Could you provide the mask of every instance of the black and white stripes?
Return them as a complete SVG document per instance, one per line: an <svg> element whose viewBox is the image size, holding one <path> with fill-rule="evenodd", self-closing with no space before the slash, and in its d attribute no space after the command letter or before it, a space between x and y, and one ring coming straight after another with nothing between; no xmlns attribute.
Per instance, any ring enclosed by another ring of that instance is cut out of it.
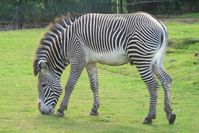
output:
<svg viewBox="0 0 199 133"><path fill-rule="evenodd" d="M157 91L159 85L156 78L160 80L165 91L165 109L169 123L173 123L175 120L175 114L171 113L170 90L171 78L164 69L162 64L167 44L168 35L167 34L166 27L159 21L147 13L139 12L132 14L86 14L81 16L75 15L71 15L63 17L54 23L41 41L40 45L36 53L36 58L34 64L34 72L36 76L39 72L39 84L42 78L46 78L48 82L43 96L40 100L39 107L40 111L45 111L44 115L50 113L49 109L44 109L56 105L58 98L61 93L60 77L63 71L68 64L71 64L71 69L69 78L65 90L64 98L58 111L58 115L62 116L64 115L64 111L68 106L70 96L83 69L86 68L88 73L91 89L93 92L94 100L90 115L98 115L99 102L98 87L98 80L96 63L98 63L116 66L128 63L129 62L137 67L141 77L147 86L150 94L150 101L149 112L144 121L145 124L150 124L156 115ZM43 94L41 90L45 88L39 85L39 93ZM45 69L47 74L41 74Z"/></svg>

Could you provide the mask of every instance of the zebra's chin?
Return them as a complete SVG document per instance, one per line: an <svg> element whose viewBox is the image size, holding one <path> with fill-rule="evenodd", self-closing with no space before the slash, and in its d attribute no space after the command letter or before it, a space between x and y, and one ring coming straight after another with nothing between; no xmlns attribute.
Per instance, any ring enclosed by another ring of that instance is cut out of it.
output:
<svg viewBox="0 0 199 133"><path fill-rule="evenodd" d="M41 114L44 115L50 115L54 113L54 108L51 108L46 106L41 102L38 103L38 108Z"/></svg>

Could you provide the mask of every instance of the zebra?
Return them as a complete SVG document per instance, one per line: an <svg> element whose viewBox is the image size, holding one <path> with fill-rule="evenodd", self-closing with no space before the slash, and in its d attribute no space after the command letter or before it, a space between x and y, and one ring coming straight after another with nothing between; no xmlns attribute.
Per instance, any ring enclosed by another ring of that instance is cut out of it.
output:
<svg viewBox="0 0 199 133"><path fill-rule="evenodd" d="M60 18L51 25L48 32L44 35L36 52L36 56L33 65L34 75L38 77L38 86L39 96L38 107L41 114L49 115L54 113L54 109L61 94L62 90L60 82L60 78L65 68L70 64L71 67L68 81L66 85L64 97L58 110L56 115L62 117L64 116L64 110L67 110L70 96L84 68L86 68L90 82L90 87L93 93L93 105L91 109L90 115L96 116L100 114L98 111L100 104L98 90L98 82L97 63L109 65L113 66L117 66L129 63L135 65L141 77L148 89L150 97L149 110L148 114L144 119L143 124L151 124L152 120L156 118L157 90L159 86L157 79L159 79L164 90L164 109L169 123L173 124L176 118L176 114L172 112L171 103L171 87L172 79L163 67L163 57L164 57L167 45L168 35L167 30L163 23L148 13L142 12L135 12L137 13L125 14L104 14L92 13L81 15L73 14L69 14Z"/></svg>

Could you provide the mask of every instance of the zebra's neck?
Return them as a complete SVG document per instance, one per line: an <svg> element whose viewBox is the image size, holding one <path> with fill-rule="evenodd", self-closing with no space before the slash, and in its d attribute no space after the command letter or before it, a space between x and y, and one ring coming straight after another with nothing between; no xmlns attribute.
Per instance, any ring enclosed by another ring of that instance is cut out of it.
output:
<svg viewBox="0 0 199 133"><path fill-rule="evenodd" d="M48 57L48 61L50 66L48 67L51 67L51 71L56 77L60 78L62 73L67 65L69 64L68 57L68 46L70 39L72 35L70 29L71 31L71 27L72 23L76 20L63 20L63 22L61 23L59 22L55 23L55 26L51 28L49 32L48 32L46 37L48 42L48 39L51 39L51 49L50 47L51 53L46 57ZM67 21L71 21L67 23ZM44 41L45 43L45 38Z"/></svg>
<svg viewBox="0 0 199 133"><path fill-rule="evenodd" d="M34 72L36 76L39 70L38 67L38 63L41 59L42 60L46 61L49 67L49 69L53 75L60 79L62 73L68 63L67 56L68 45L67 45L70 39L71 33L69 29L71 26L77 19L77 18L82 15L74 14L69 14L67 15L62 17L57 20L52 24L50 25L49 30L41 40L39 48L37 49L35 62L34 63Z"/></svg>
<svg viewBox="0 0 199 133"><path fill-rule="evenodd" d="M64 60L62 49L63 42L62 39L63 34L59 32L62 32L57 30L55 33L55 31L51 31L47 33L45 37L42 39L41 44L40 51L38 55L40 55L40 60L45 60L47 62L49 69L54 76L59 79L62 73L66 66L66 62Z"/></svg>

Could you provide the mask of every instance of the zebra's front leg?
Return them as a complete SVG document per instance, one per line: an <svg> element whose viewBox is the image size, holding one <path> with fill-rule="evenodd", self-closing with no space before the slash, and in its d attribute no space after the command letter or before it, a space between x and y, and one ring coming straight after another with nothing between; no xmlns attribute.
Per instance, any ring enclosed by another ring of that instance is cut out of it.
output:
<svg viewBox="0 0 199 133"><path fill-rule="evenodd" d="M71 68L70 75L69 79L65 88L65 94L62 102L60 106L60 107L57 112L57 116L62 117L64 116L64 110L67 110L69 101L69 99L74 88L76 83L79 78L84 67L84 64L80 65L81 64L80 61L78 65L78 63L76 64L77 63L72 64L71 62Z"/></svg>
<svg viewBox="0 0 199 133"><path fill-rule="evenodd" d="M98 109L100 104L99 100L98 87L98 82L97 69L96 64L88 64L86 67L87 72L89 77L90 85L91 91L92 89L94 99L93 106L91 110L90 115L94 116L98 116L99 114Z"/></svg>

